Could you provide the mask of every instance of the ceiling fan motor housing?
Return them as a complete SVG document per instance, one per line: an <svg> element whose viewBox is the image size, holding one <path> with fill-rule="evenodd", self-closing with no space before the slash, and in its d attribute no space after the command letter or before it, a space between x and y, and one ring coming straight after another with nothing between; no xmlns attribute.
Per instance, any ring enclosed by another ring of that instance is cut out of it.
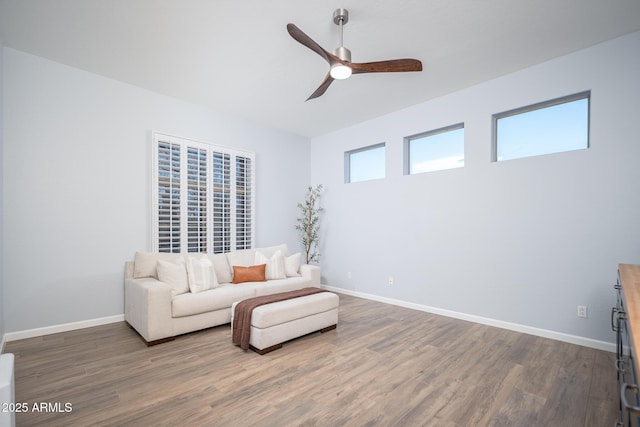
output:
<svg viewBox="0 0 640 427"><path fill-rule="evenodd" d="M336 48L333 53L339 58L344 61L349 62L351 62L351 51L343 46L339 46L341 47Z"/></svg>

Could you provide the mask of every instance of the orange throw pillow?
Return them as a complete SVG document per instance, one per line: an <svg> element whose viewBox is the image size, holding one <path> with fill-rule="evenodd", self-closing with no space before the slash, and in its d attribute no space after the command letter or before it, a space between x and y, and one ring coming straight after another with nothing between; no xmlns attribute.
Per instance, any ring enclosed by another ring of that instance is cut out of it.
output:
<svg viewBox="0 0 640 427"><path fill-rule="evenodd" d="M262 264L258 265L246 267L242 266L233 266L233 270L234 274L232 283L235 284L246 282L257 282L266 281L266 275L265 277L266 268L266 264Z"/></svg>

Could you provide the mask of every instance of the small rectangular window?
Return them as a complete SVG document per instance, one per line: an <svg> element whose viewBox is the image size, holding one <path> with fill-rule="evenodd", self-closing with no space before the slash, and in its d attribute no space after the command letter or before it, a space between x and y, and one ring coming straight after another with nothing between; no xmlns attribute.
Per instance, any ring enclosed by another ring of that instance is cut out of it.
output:
<svg viewBox="0 0 640 427"><path fill-rule="evenodd" d="M386 174L386 157L385 142L371 146L351 151L345 152L345 183L357 182L384 178Z"/></svg>
<svg viewBox="0 0 640 427"><path fill-rule="evenodd" d="M406 175L464 167L464 123L443 128L411 136L405 138L404 145L404 172Z"/></svg>
<svg viewBox="0 0 640 427"><path fill-rule="evenodd" d="M493 161L500 161L589 148L589 114L590 92L581 93L493 115Z"/></svg>

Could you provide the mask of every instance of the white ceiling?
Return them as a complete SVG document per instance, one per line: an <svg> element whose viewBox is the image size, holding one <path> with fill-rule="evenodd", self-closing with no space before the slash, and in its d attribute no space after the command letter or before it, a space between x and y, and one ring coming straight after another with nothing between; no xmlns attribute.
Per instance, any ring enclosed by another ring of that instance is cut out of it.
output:
<svg viewBox="0 0 640 427"><path fill-rule="evenodd" d="M251 120L308 137L320 135L437 97L640 29L640 0L367 0L63 0L0 0L0 35L3 45L161 93L236 114ZM317 55L290 38L285 24L294 23L329 52L338 46L338 29L332 21L333 11L340 6L350 10L350 19L344 30L344 45L351 50L354 63L400 58L421 59L424 71L420 73L393 73L356 75L345 81L335 81L321 98L305 102L327 74L328 65Z"/></svg>

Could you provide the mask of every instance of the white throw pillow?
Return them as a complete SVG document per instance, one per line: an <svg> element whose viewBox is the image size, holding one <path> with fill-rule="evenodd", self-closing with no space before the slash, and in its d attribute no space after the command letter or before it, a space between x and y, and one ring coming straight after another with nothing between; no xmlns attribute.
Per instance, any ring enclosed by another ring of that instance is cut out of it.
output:
<svg viewBox="0 0 640 427"><path fill-rule="evenodd" d="M255 264L258 265L262 264L266 264L266 271L265 275L267 280L284 279L286 278L284 261L284 257L281 251L277 250L269 259L261 252L257 251L255 255Z"/></svg>
<svg viewBox="0 0 640 427"><path fill-rule="evenodd" d="M295 254L285 258L285 273L287 277L295 277L300 276L299 270L300 268L301 253L299 252Z"/></svg>
<svg viewBox="0 0 640 427"><path fill-rule="evenodd" d="M223 252L218 254L210 254L204 255L210 260L211 260L217 281L217 283L230 283L232 280L232 273L233 273L226 256Z"/></svg>
<svg viewBox="0 0 640 427"><path fill-rule="evenodd" d="M143 252L136 252L134 262L134 271L133 278L140 278L149 277L158 278L157 271L157 264L158 260L162 260L176 263L183 259L182 255L177 253Z"/></svg>
<svg viewBox="0 0 640 427"><path fill-rule="evenodd" d="M172 289L172 294L176 295L185 293L189 291L189 286L186 269L184 264L184 260L181 259L176 262L172 262L163 260L158 260L156 269L159 280L169 285Z"/></svg>
<svg viewBox="0 0 640 427"><path fill-rule="evenodd" d="M205 257L197 258L190 256L187 261L188 283L189 288L192 293L198 293L218 286L218 283L212 261Z"/></svg>

